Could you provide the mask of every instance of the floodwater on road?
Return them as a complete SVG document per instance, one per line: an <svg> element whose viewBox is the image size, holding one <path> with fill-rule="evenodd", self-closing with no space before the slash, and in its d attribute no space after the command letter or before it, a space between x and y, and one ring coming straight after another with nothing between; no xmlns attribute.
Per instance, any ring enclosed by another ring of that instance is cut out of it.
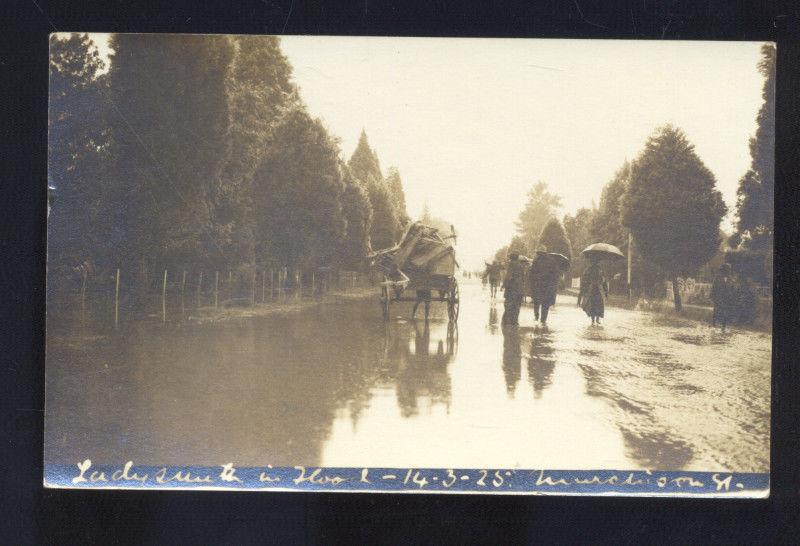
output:
<svg viewBox="0 0 800 546"><path fill-rule="evenodd" d="M499 328L503 305L474 281L461 281L461 311L457 326L447 324L444 304L433 303L430 323L409 320L410 304L392 305L390 322L384 324L377 299L319 306L296 313L207 324L132 324L112 336L91 338L64 335L57 325L49 324L46 375L45 463L70 463L89 458L99 464L216 465L231 462L242 466L453 467L470 468L630 469L760 472L769 471L769 437L771 334L738 330L724 334L696 321L608 307L603 325L594 327L570 297L560 296L546 328L535 326L531 307L522 307L519 328Z"/></svg>

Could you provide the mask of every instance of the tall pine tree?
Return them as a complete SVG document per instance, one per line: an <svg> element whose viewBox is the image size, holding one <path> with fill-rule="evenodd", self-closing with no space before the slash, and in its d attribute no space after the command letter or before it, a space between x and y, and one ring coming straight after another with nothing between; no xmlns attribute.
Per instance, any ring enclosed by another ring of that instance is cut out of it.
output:
<svg viewBox="0 0 800 546"><path fill-rule="evenodd" d="M366 256L370 250L370 234L372 222L372 209L368 193L362 184L352 173L349 167L342 162L340 168L344 185L342 197L342 210L346 223L346 230L339 253L339 264L352 269L358 269L364 265Z"/></svg>
<svg viewBox="0 0 800 546"><path fill-rule="evenodd" d="M401 229L396 207L389 189L384 181L377 156L369 145L366 133L362 130L358 144L348 163L352 173L363 185L366 189L369 197L372 210L372 223L370 231L370 239L372 250L378 250L391 247L396 243Z"/></svg>
<svg viewBox="0 0 800 546"><path fill-rule="evenodd" d="M775 71L776 51L773 44L765 44L761 50L762 58L758 65L758 69L764 77L764 84L762 92L763 103L757 115L757 128L755 137L750 139L751 167L740 181L737 193L737 230L732 241L735 247L740 244L745 248L755 250L771 250L774 234L774 158L775 136Z"/></svg>
<svg viewBox="0 0 800 546"><path fill-rule="evenodd" d="M208 264L210 257L219 254L212 228L214 189L220 174L225 154L229 123L226 81L233 55L233 45L225 36L114 34L109 45L114 51L109 74L114 133L112 149L116 200L122 212L116 237L123 267L138 271L140 281L147 281L147 272L155 269Z"/></svg>
<svg viewBox="0 0 800 546"><path fill-rule="evenodd" d="M398 239L402 234L403 228L408 224L410 218L407 212L405 194L403 189L402 182L399 171L396 167L389 167L387 176L385 182L389 191L397 216L399 227Z"/></svg>
<svg viewBox="0 0 800 546"><path fill-rule="evenodd" d="M232 37L235 54L226 81L226 91L228 103L229 128L221 172L214 191L214 217L215 237L221 252L220 257L227 266L252 265L254 260L254 230L252 177L261 161L277 120L282 113L300 100L291 78L292 68L281 51L279 38L272 36L240 36Z"/></svg>
<svg viewBox="0 0 800 546"><path fill-rule="evenodd" d="M301 269L331 264L346 234L347 224L341 207L345 185L343 180L337 143L328 133L320 121L311 118L302 106L298 105L283 115L273 131L273 143L268 144L264 157L254 175L254 198L257 223L257 252L260 263Z"/></svg>
<svg viewBox="0 0 800 546"><path fill-rule="evenodd" d="M105 238L114 221L114 210L109 206L107 176L109 132L107 128L105 94L107 90L107 77L100 73L104 68L104 64L95 45L86 34L73 34L67 35L53 34L50 40L49 110L48 143L48 176L57 196L49 219L48 258L51 271L62 269L70 270L86 261L101 267L108 265L111 247Z"/></svg>
<svg viewBox="0 0 800 546"><path fill-rule="evenodd" d="M622 203L623 225L630 229L637 249L672 278L676 310L680 311L682 307L677 278L692 275L716 254L720 244L719 227L726 208L720 193L716 188L714 176L697 155L693 146L680 129L667 125L657 130L648 140L644 150L633 164L629 182Z"/></svg>
<svg viewBox="0 0 800 546"><path fill-rule="evenodd" d="M561 197L548 191L548 185L541 181L536 183L528 193L526 204L516 223L518 233L525 242L525 246L531 251L535 250L538 245L538 239L545 225L551 218L555 217L558 210L561 206Z"/></svg>

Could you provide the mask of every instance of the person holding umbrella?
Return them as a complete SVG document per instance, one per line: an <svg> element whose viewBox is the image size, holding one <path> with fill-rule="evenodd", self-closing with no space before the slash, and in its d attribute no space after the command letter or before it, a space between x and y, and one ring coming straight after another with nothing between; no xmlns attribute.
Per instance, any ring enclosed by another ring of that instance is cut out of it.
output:
<svg viewBox="0 0 800 546"><path fill-rule="evenodd" d="M540 320L542 325L546 325L549 309L555 302L562 269L569 266L569 259L560 254L548 253L546 247L539 247L530 267L528 278L530 285L534 309L535 320Z"/></svg>
<svg viewBox="0 0 800 546"><path fill-rule="evenodd" d="M599 262L604 259L611 259L625 257L618 248L612 245L603 243L596 243L586 248L582 253L591 262L581 277L578 304L592 320L592 324L600 324L600 319L604 317L604 294L607 301L608 296L608 284L605 279L604 274Z"/></svg>

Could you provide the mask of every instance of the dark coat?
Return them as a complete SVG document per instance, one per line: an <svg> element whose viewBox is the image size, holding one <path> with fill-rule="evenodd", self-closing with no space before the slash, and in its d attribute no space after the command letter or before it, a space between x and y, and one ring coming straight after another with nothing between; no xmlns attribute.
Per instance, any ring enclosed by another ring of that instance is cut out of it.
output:
<svg viewBox="0 0 800 546"><path fill-rule="evenodd" d="M525 273L525 266L520 260L513 260L509 262L502 286L505 293L506 299L515 298L520 298L523 296Z"/></svg>
<svg viewBox="0 0 800 546"><path fill-rule="evenodd" d="M714 320L727 322L733 319L736 312L737 294L736 286L732 277L725 275L718 275L712 283L711 298L714 305Z"/></svg>
<svg viewBox="0 0 800 546"><path fill-rule="evenodd" d="M585 271L581 277L580 284L580 291L578 299L581 306L588 316L593 317L604 317L604 306L603 293L608 297L608 285L604 277L602 269L596 264L591 264Z"/></svg>
<svg viewBox="0 0 800 546"><path fill-rule="evenodd" d="M561 270L556 260L545 254L537 254L531 264L528 279L532 297L535 303L540 303L544 305L551 306L555 304L555 301Z"/></svg>

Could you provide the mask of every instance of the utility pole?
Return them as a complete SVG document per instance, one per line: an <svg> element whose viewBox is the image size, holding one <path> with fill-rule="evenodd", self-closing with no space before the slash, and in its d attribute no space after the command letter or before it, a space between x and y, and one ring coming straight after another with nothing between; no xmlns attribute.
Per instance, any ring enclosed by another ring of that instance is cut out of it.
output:
<svg viewBox="0 0 800 546"><path fill-rule="evenodd" d="M632 298L632 287L631 283L632 269L632 245L633 241L631 232L629 231L628 237L627 260L627 277L628 299L630 305Z"/></svg>

